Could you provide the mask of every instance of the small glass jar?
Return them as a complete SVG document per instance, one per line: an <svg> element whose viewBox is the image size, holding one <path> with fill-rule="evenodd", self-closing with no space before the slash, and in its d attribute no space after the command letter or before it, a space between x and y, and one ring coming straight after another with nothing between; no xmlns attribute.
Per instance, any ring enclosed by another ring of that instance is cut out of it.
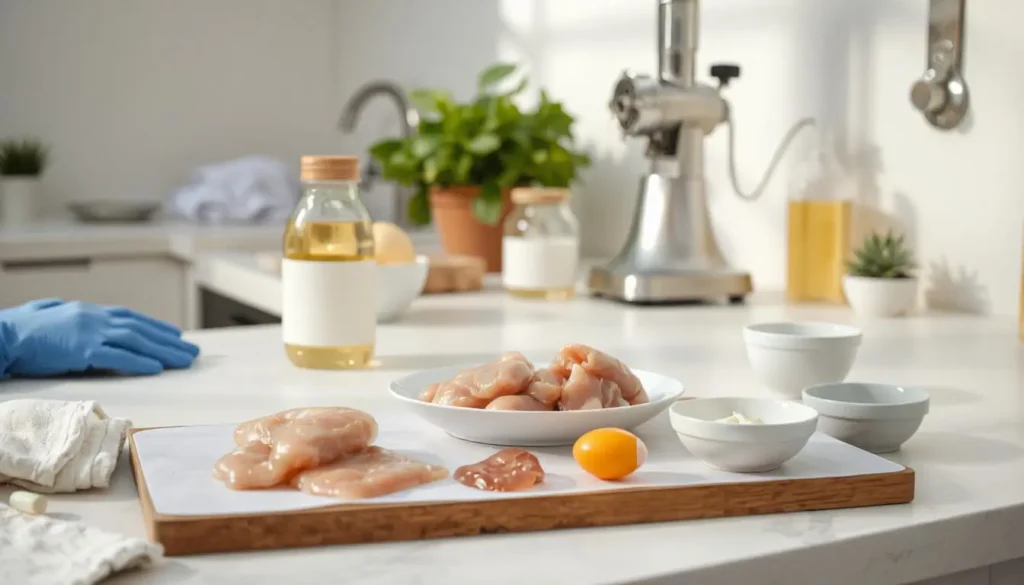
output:
<svg viewBox="0 0 1024 585"><path fill-rule="evenodd" d="M503 225L502 258L502 278L504 288L512 295L531 299L562 300L574 296L579 259L579 227L575 215L569 206L570 191L563 188L520 187L513 189L511 196L514 206Z"/></svg>
<svg viewBox="0 0 1024 585"><path fill-rule="evenodd" d="M288 359L298 367L322 369L363 368L372 362L376 336L375 253L371 218L360 198L358 159L348 156L302 157L301 166L302 194L285 228L282 267L282 333Z"/></svg>

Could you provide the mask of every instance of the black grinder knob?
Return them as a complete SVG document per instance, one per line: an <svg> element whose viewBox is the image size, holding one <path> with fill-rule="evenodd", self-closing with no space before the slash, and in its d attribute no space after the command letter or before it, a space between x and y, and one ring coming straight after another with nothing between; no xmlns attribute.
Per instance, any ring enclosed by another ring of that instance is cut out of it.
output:
<svg viewBox="0 0 1024 585"><path fill-rule="evenodd" d="M733 64L715 64L710 67L710 75L718 80L719 83L719 87L726 87L732 79L739 77L741 71L739 65Z"/></svg>

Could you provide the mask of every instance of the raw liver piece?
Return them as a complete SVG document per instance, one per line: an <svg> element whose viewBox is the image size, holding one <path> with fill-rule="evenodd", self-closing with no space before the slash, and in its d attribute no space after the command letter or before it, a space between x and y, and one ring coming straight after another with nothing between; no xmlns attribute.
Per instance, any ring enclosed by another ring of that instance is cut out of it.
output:
<svg viewBox="0 0 1024 585"><path fill-rule="evenodd" d="M506 492L526 490L543 481L545 473L536 457L527 451L517 448L505 448L479 462L459 467L454 474L454 479L463 484L480 490Z"/></svg>

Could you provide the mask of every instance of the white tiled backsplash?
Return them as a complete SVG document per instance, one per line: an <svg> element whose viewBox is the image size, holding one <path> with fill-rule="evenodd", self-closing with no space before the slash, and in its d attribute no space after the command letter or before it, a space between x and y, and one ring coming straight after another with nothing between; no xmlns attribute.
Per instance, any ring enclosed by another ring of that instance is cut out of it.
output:
<svg viewBox="0 0 1024 585"><path fill-rule="evenodd" d="M46 181L52 209L61 201L84 196L159 197L197 165L256 151L294 160L304 153L362 152L372 140L398 129L389 103L370 104L355 136L342 136L335 128L340 109L354 89L371 78L388 77L408 86L427 84L449 87L460 97L471 95L476 71L499 59L525 59L537 80L579 117L579 137L595 154L596 163L579 189L576 205L584 227L584 252L590 256L612 254L624 238L643 164L640 142L623 143L606 109L611 85L622 68L654 69L655 0L375 0L305 0L300 3L259 0L146 2L36 0L4 3L0 9L0 135L33 132L54 142L56 162ZM777 141L793 121L807 114L818 116L870 164L861 178L861 194L898 218L919 250L924 274L922 296L935 306L1017 315L1024 174L1024 80L1012 73L1024 46L1018 25L1024 18L1024 3L1002 0L968 3L965 61L974 114L965 131L945 133L930 128L908 104L908 86L923 71L928 3L924 0L707 0L702 3L700 72L713 62L736 62L744 73L727 91L737 121L738 161L743 183L749 187L763 170ZM782 288L784 276L784 206L790 172L811 141L801 141L762 200L751 205L732 196L727 184L724 131L708 139L707 170L714 224L729 260L752 271L759 289Z"/></svg>

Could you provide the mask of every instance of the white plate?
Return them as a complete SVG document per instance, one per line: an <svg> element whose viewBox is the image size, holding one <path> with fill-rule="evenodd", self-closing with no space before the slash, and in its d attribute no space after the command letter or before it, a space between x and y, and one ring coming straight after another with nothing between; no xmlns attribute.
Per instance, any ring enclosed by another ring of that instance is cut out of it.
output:
<svg viewBox="0 0 1024 585"><path fill-rule="evenodd" d="M658 374L640 370L634 370L647 392L650 401L645 404L598 410L564 411L498 411L441 405L419 401L418 396L428 385L449 379L458 373L480 364L468 364L427 370L393 381L390 386L391 394L410 407L417 415L456 438L490 445L531 447L572 445L582 434L598 428L615 427L629 430L646 422L673 404L685 391L680 381Z"/></svg>

